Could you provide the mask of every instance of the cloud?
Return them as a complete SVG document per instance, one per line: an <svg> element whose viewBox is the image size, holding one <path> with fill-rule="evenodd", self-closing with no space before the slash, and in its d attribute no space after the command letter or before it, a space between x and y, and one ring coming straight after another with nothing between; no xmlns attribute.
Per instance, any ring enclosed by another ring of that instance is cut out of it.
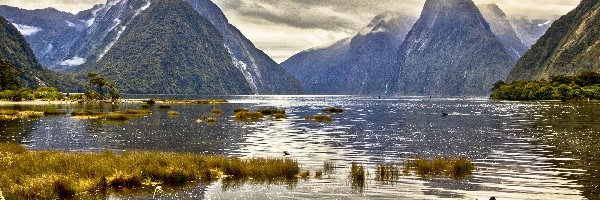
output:
<svg viewBox="0 0 600 200"><path fill-rule="evenodd" d="M78 57L76 56L72 58L64 61L58 64L65 66L78 66L84 64L87 60L84 58Z"/></svg>
<svg viewBox="0 0 600 200"><path fill-rule="evenodd" d="M24 25L13 23L13 24L19 31L22 35L27 36L33 35L37 33L38 32L42 31L43 29L36 27L32 26Z"/></svg>
<svg viewBox="0 0 600 200"><path fill-rule="evenodd" d="M84 10L89 9L93 7L93 5L106 3L106 0L2 0L1 5L7 5L14 6L26 9L41 9L51 7L55 8L59 10L74 13Z"/></svg>

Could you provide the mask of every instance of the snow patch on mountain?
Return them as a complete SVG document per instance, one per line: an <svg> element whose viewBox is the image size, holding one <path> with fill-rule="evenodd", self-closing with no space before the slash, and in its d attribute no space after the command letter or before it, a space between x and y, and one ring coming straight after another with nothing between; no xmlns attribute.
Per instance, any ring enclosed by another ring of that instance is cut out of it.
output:
<svg viewBox="0 0 600 200"><path fill-rule="evenodd" d="M233 54L230 49L226 44L225 47L230 55L231 55L233 64L241 71L247 81L253 92L253 93L258 94L258 87L254 78L248 69L248 65L242 61L236 58Z"/></svg>
<svg viewBox="0 0 600 200"><path fill-rule="evenodd" d="M13 23L13 24L19 31L22 35L27 36L33 35L43 30L43 29L37 27L25 25Z"/></svg>
<svg viewBox="0 0 600 200"><path fill-rule="evenodd" d="M538 24L538 27L543 27L541 26L549 25L552 21L553 20L548 20L548 21L544 23Z"/></svg>
<svg viewBox="0 0 600 200"><path fill-rule="evenodd" d="M87 60L85 58L81 58L81 57L76 56L72 58L61 62L60 65L67 66L78 66L84 64Z"/></svg>
<svg viewBox="0 0 600 200"><path fill-rule="evenodd" d="M128 25L142 12L147 9L151 6L151 4L150 0L147 0L145 5L136 10L130 20L124 25L122 25L121 24L121 20L117 18L114 20L115 24L110 28L109 32L113 30L118 26L121 25L119 29L115 37L104 49L99 55L97 59L97 61L103 58L108 52L115 44L120 38L122 34L127 28ZM116 0L114 6L119 1L117 0Z"/></svg>

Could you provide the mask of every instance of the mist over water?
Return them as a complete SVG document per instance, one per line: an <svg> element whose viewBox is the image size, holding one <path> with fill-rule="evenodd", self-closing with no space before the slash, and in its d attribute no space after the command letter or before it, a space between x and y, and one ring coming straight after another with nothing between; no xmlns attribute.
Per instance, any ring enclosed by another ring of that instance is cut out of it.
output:
<svg viewBox="0 0 600 200"><path fill-rule="evenodd" d="M240 184L232 186L223 180L210 184L200 184L159 194L162 199L198 198L217 199L245 198L254 199L280 198L291 199L396 199L400 198L423 199L453 198L460 199L489 199L492 195L499 199L587 199L597 197L599 153L600 116L598 104L572 104L556 102L499 102L476 98L447 98L403 97L383 98L359 96L225 96L216 98L226 99L231 103L220 105L173 105L172 111L181 112L179 116L169 117L166 110L154 108L152 115L119 123L74 119L69 116L46 117L38 120L16 121L0 121L0 141L18 142L33 150L95 151L108 150L119 151L142 150L186 152L228 155L234 157L284 157L284 151L299 162L302 168L311 170L311 178L292 184ZM402 176L395 180L383 182L375 181L375 165L382 163L402 166L406 160L418 157L433 158L439 156L462 156L475 162L474 174L462 180L443 178L420 177L414 174ZM243 107L251 110L274 107L287 110L288 119L278 120L269 118L256 122L236 122L232 110ZM351 162L363 164L367 168L368 176L365 188L353 188L348 177ZM329 115L335 120L331 123L318 123L304 120L306 116L324 113L322 109L331 106L343 108L343 113ZM208 116L214 107L224 111L215 124L197 123L197 119ZM116 106L108 105L90 107L107 111L139 108L139 104L124 104ZM323 175L323 179L314 179L314 172L323 169L323 162L333 162L336 166L334 171ZM145 198L154 196L151 192L136 195L114 194L114 198ZM54 106L66 110L77 110L88 106L82 105ZM180 99L203 99L207 97L179 96ZM39 107L24 107L19 109L42 109ZM163 96L157 98L174 98Z"/></svg>

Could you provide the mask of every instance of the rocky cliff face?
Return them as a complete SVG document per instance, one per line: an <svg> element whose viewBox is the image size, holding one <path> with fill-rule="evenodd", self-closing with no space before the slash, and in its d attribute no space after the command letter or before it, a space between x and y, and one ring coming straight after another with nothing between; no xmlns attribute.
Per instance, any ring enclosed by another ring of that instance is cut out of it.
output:
<svg viewBox="0 0 600 200"><path fill-rule="evenodd" d="M427 0L421 16L407 36L398 55L398 61L396 65L400 67L398 93L405 95L485 95L490 93L491 85L498 80L503 79L515 62L513 58L505 49L475 5L471 0Z"/></svg>
<svg viewBox="0 0 600 200"><path fill-rule="evenodd" d="M508 80L536 80L560 74L574 74L583 71L600 71L600 1L594 0L582 0L579 6L553 23L544 36L538 40L536 44L522 57L508 76Z"/></svg>
<svg viewBox="0 0 600 200"><path fill-rule="evenodd" d="M197 12L210 21L217 30L221 33L226 47L231 57L231 61L242 73L255 94L298 94L302 92L301 86L297 79L287 72L267 55L263 52L255 47L253 43L244 36L239 30L229 23L227 19L219 7L209 0L186 0Z"/></svg>
<svg viewBox="0 0 600 200"><path fill-rule="evenodd" d="M514 29L518 36L526 47L530 48L534 44L536 43L539 38L543 36L554 21L561 16L550 16L544 19L532 19L527 17L521 16L511 16L509 19Z"/></svg>
<svg viewBox="0 0 600 200"><path fill-rule="evenodd" d="M506 49L509 54L517 61L528 49L528 47L524 45L514 30L512 25L509 19L505 13L495 4L485 4L483 5L478 5L478 7L483 16L489 24L492 31L498 38Z"/></svg>

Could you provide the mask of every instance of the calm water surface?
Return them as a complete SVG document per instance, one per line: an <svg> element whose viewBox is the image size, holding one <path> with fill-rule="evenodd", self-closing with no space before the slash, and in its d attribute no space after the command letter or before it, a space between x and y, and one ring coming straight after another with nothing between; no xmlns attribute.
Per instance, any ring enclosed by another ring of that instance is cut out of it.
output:
<svg viewBox="0 0 600 200"><path fill-rule="evenodd" d="M37 120L1 121L0 141L18 142L31 149L55 149L68 151L131 150L152 150L222 154L237 157L282 157L285 150L305 168L313 172L322 168L325 161L336 163L336 170L320 179L301 180L293 184L233 184L221 181L210 184L200 184L178 189L168 189L155 198L167 199L196 198L217 199L379 199L489 199L492 195L499 199L598 199L600 194L600 105L592 103L574 104L555 102L498 102L481 99L448 98L430 99L419 97L378 98L350 96L227 96L231 104L217 105L176 105L171 109L182 113L177 117L169 117L165 110L154 109L152 115L119 124L75 119L68 116L47 117ZM428 158L439 156L464 156L474 161L476 166L473 175L463 180L440 178L424 178L414 175L402 176L398 180L382 182L375 180L375 165L382 163L403 165L404 161L418 156ZM288 118L280 121L268 119L260 122L237 123L232 116L233 110L241 107L253 109L272 107L287 109ZM353 162L365 164L370 175L364 188L353 188L348 180L349 165ZM345 113L332 115L334 122L325 124L304 121L304 116L319 114L327 106L344 107ZM226 113L218 118L215 125L196 123L196 119L209 114L213 108L223 109ZM139 194L112 194L111 199L143 199L152 197L152 191ZM106 110L135 109L141 105L131 104L115 106L109 105L90 107ZM89 107L84 105L54 106L67 111ZM42 109L39 107L15 107L19 109ZM202 97L178 97L194 99ZM443 117L443 112L450 115Z"/></svg>

